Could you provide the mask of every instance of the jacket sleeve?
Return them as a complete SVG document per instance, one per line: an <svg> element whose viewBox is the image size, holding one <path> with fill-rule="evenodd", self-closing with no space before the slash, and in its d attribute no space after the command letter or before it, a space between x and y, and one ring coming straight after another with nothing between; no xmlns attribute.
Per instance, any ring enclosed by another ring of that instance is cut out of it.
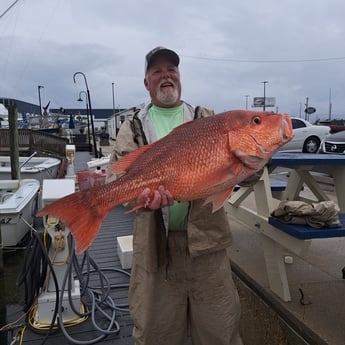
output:
<svg viewBox="0 0 345 345"><path fill-rule="evenodd" d="M133 125L131 120L127 119L121 126L117 136L115 145L109 160L109 164L106 181L108 183L114 181L118 176L111 172L111 165L116 161L131 152L135 150L139 147L135 139L135 134L133 130Z"/></svg>

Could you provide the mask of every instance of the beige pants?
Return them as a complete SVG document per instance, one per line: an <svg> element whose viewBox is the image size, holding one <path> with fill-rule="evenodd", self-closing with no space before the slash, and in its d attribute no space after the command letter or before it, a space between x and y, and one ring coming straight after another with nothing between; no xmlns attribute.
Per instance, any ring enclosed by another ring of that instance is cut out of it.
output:
<svg viewBox="0 0 345 345"><path fill-rule="evenodd" d="M192 258L188 255L186 236L185 232L170 232L168 240L168 265L155 273L148 273L133 261L131 281L129 293L129 301L131 313L134 324L133 336L137 345L185 345L189 327L194 345L242 345L238 330L240 315L240 307L238 294L232 279L230 264L225 250L210 254Z"/></svg>

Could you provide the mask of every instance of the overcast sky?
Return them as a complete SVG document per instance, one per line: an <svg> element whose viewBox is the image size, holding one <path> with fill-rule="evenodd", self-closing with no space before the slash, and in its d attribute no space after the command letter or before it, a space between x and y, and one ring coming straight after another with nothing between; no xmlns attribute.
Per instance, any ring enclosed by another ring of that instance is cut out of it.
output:
<svg viewBox="0 0 345 345"><path fill-rule="evenodd" d="M212 0L184 0L166 1L144 0L19 0L7 13L3 14L16 0L0 0L0 97L13 98L38 104L38 85L44 86L41 90L42 106L51 101L51 108L81 108L81 103L76 101L81 90L86 90L83 76L77 75L75 84L72 75L79 70L86 75L93 108L112 108L113 100L112 83L114 83L116 107L127 108L150 101L143 84L144 72L144 56L152 48L159 45L173 49L180 55L181 61L182 98L193 105L201 105L212 108L217 112L233 109L245 109L247 99L248 109L252 109L253 97L262 97L266 85L266 97L276 97L276 107L270 109L296 116L302 111L302 118L307 96L309 106L315 107L318 111L309 118L328 117L330 99L332 104L332 118L345 117L345 0L290 0L286 1L268 0Z"/></svg>

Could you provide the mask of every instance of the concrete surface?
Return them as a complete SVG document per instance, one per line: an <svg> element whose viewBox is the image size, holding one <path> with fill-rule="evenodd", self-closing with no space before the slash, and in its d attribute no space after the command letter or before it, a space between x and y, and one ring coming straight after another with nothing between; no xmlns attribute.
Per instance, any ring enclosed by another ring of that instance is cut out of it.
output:
<svg viewBox="0 0 345 345"><path fill-rule="evenodd" d="M292 302L284 302L269 289L260 235L236 220L229 215L234 239L234 243L229 249L229 257L233 264L234 271L241 276L241 280L238 284L242 301L243 315L242 330L248 338L245 345L256 344L299 344L295 338L292 342L286 342L287 338L282 336L280 340L276 338L272 343L265 340L261 342L253 342L249 339L251 334L258 336L263 332L271 335L283 332L284 328L278 327L279 332L270 332L274 318L268 317L266 323L263 317L257 319L253 315L253 309L262 312L262 308L255 306L259 299L269 306L265 315L275 310L277 318L285 319L307 340L307 344L345 345L345 281L342 277L342 270L345 265L345 238L313 239L311 245L306 254L300 258L287 252L286 254L293 257L293 263L286 266L290 290L292 297ZM248 293L245 289L249 287L257 296L256 303L253 302L253 297L248 304ZM300 288L303 293L307 304L302 304ZM335 198L333 192L327 192L331 198ZM252 316L246 319L246 314Z"/></svg>

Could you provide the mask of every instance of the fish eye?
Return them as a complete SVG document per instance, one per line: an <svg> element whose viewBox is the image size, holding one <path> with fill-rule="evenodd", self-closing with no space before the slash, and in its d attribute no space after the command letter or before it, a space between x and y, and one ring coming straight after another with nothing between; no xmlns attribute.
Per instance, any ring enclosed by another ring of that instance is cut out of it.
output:
<svg viewBox="0 0 345 345"><path fill-rule="evenodd" d="M262 120L261 117L257 116L254 116L252 120L253 123L258 125L261 124Z"/></svg>

